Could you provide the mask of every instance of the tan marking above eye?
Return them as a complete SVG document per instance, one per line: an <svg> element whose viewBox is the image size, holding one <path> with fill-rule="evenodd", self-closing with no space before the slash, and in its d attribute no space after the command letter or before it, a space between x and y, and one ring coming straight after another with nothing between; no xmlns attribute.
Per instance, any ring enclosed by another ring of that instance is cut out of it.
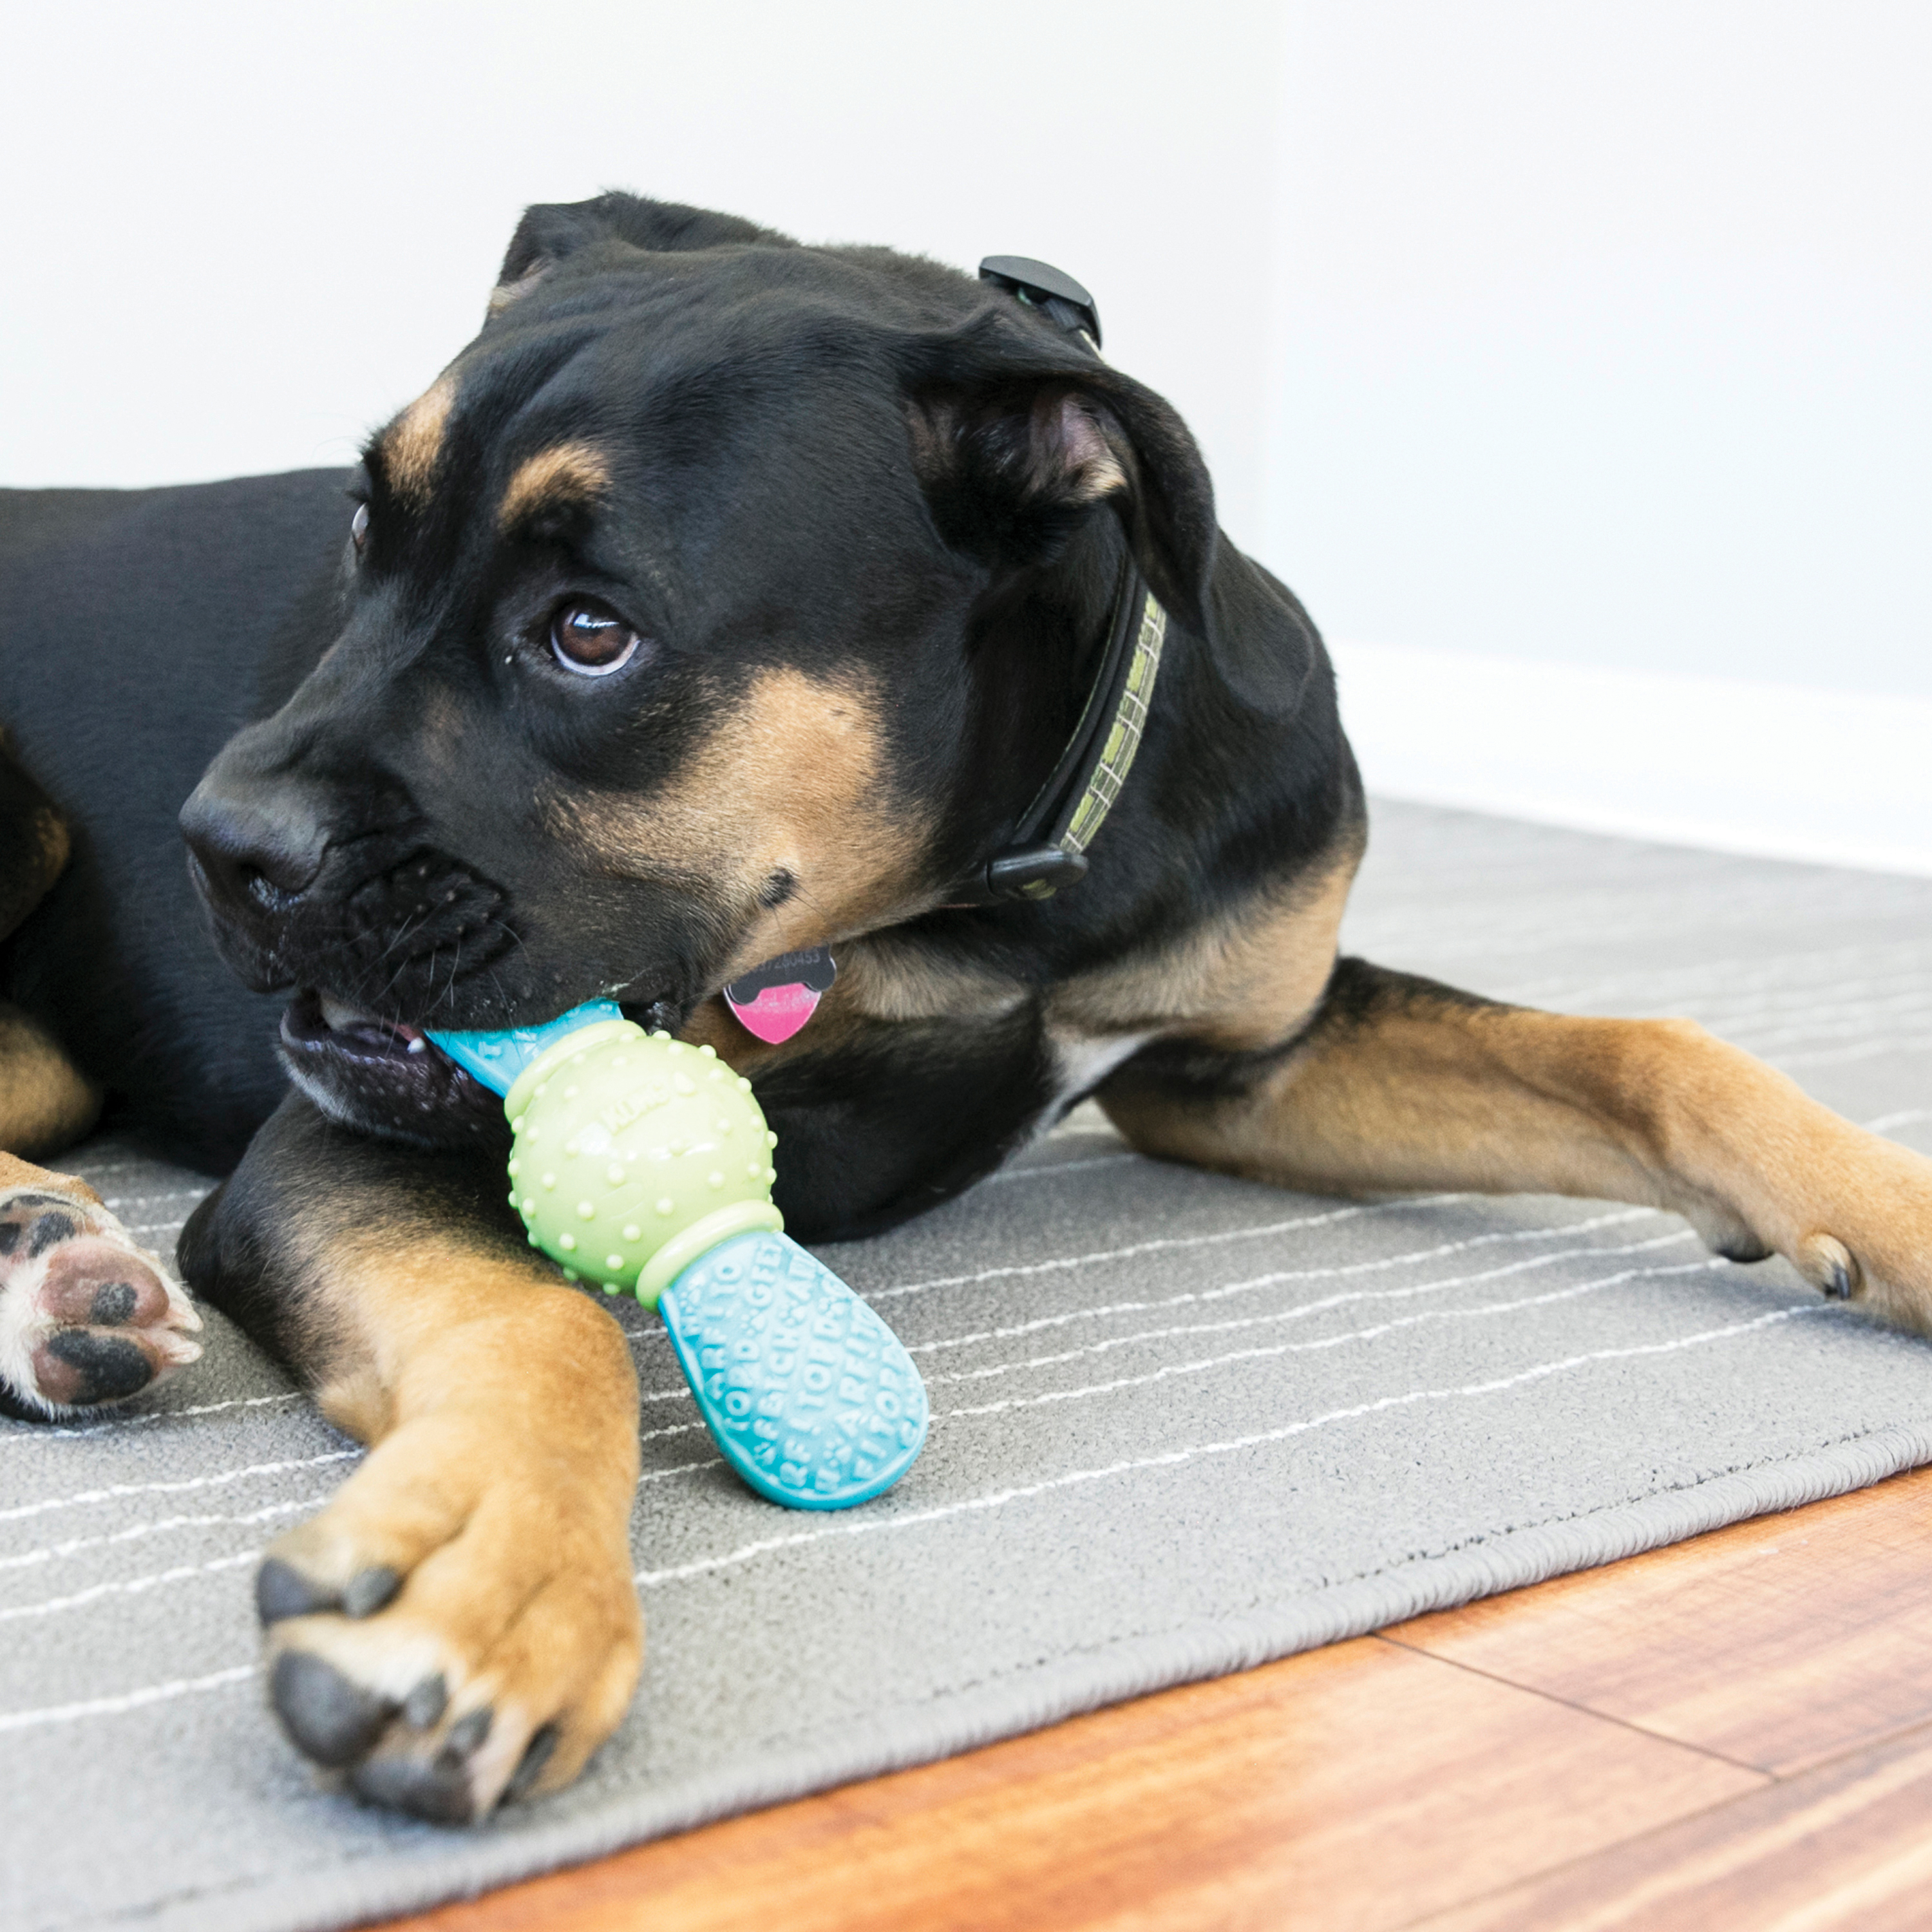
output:
<svg viewBox="0 0 1932 1932"><path fill-rule="evenodd" d="M454 374L448 372L404 411L382 435L381 446L386 478L394 492L419 504L427 501L450 410L457 393Z"/></svg>
<svg viewBox="0 0 1932 1932"><path fill-rule="evenodd" d="M508 530L516 522L537 511L594 500L609 488L609 462L600 451L585 442L556 445L524 460L512 476L497 512L499 530Z"/></svg>

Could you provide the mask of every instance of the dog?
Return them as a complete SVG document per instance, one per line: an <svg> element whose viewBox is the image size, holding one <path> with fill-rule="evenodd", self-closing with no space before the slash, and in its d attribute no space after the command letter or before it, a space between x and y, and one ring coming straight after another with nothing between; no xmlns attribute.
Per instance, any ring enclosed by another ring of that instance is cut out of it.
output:
<svg viewBox="0 0 1932 1932"><path fill-rule="evenodd" d="M880 248L808 248L730 217L617 194L526 214L477 339L369 445L359 467L164 490L8 492L0 553L0 1393L15 1416L60 1417L123 1400L193 1360L194 1303L80 1182L40 1168L104 1109L178 1160L229 1175L178 1244L185 1281L268 1348L369 1454L326 1510L274 1544L256 1578L272 1703L296 1747L373 1801L448 1821L568 1782L629 1704L643 1645L626 1537L638 1466L636 1384L617 1324L528 1246L502 1192L508 1136L498 1102L427 1042L424 1030L525 1024L603 994L748 1075L782 1145L777 1203L807 1240L875 1232L952 1197L1089 1094L1141 1152L1311 1192L1557 1192L1673 1210L1730 1258L1784 1255L1818 1288L1932 1333L1932 1163L1840 1120L1779 1074L1685 1022L1578 1018L1505 1005L1337 954L1338 925L1366 835L1363 796L1318 632L1290 592L1219 536L1201 454L1172 408L1099 356L1097 316L1077 284L1024 262L980 280ZM734 1019L719 989L775 956L826 947L837 971L809 1025L770 1044Z"/></svg>

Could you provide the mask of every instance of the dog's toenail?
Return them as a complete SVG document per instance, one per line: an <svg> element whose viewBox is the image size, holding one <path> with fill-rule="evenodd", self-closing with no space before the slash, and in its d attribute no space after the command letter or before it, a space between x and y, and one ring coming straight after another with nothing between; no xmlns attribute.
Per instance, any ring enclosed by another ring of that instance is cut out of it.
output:
<svg viewBox="0 0 1932 1932"><path fill-rule="evenodd" d="M470 1822L476 1812L466 1774L460 1768L446 1766L440 1759L428 1766L406 1757L383 1756L357 1766L350 1780L357 1795L370 1802L406 1813L431 1822L454 1825Z"/></svg>
<svg viewBox="0 0 1932 1932"><path fill-rule="evenodd" d="M270 1699L292 1741L309 1756L328 1768L342 1768L363 1756L386 1728L396 1708L392 1702L358 1686L323 1659L298 1651L286 1652L277 1660L270 1678Z"/></svg>
<svg viewBox="0 0 1932 1932"><path fill-rule="evenodd" d="M494 1718L493 1708L485 1706L466 1714L451 1728L436 1757L436 1762L445 1766L458 1765L478 1748L488 1737Z"/></svg>
<svg viewBox="0 0 1932 1932"><path fill-rule="evenodd" d="M259 1619L264 1626L290 1618L338 1609L339 1602L334 1592L310 1581L284 1560L271 1557L262 1564L256 1579L256 1602Z"/></svg>
<svg viewBox="0 0 1932 1932"><path fill-rule="evenodd" d="M46 1345L47 1353L77 1372L81 1379L77 1390L67 1400L80 1404L116 1400L136 1393L153 1379L154 1369L146 1354L131 1342L119 1337L96 1336L86 1330L76 1329L59 1331Z"/></svg>
<svg viewBox="0 0 1932 1932"><path fill-rule="evenodd" d="M43 1214L33 1223L28 1252L29 1258L37 1257L58 1241L72 1238L79 1232L79 1223L70 1216L60 1212Z"/></svg>
<svg viewBox="0 0 1932 1932"><path fill-rule="evenodd" d="M134 1313L138 1298L135 1286L127 1282L114 1282L98 1288L92 1298L88 1319L95 1324L112 1326L124 1324Z"/></svg>
<svg viewBox="0 0 1932 1932"><path fill-rule="evenodd" d="M377 1565L364 1568L351 1580L343 1594L343 1608L348 1616L359 1618L370 1616L384 1608L394 1598L402 1583L401 1574L391 1565Z"/></svg>
<svg viewBox="0 0 1932 1932"><path fill-rule="evenodd" d="M1807 1243L1806 1272L1813 1276L1822 1293L1834 1299L1849 1299L1857 1292L1862 1282L1858 1260L1841 1241L1828 1234L1819 1234Z"/></svg>
<svg viewBox="0 0 1932 1932"><path fill-rule="evenodd" d="M403 1706L403 1716L410 1727L419 1730L428 1729L440 1720L447 1706L448 1694L445 1678L440 1672L418 1684L410 1693Z"/></svg>
<svg viewBox="0 0 1932 1932"><path fill-rule="evenodd" d="M558 1726L554 1723L543 1725L532 1736L516 1768L508 1783L504 1795L506 1801L513 1802L521 1798L537 1780L554 1751L560 1735Z"/></svg>

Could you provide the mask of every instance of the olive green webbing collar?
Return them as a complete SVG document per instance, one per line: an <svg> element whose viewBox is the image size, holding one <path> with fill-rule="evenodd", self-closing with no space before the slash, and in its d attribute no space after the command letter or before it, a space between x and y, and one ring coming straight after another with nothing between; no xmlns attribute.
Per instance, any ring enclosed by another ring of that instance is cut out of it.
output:
<svg viewBox="0 0 1932 1932"><path fill-rule="evenodd" d="M1120 795L1139 748L1160 667L1168 616L1130 561L1124 565L1109 624L1108 638L1080 718L1066 748L1004 847L954 890L953 906L978 906L1009 900L1044 900L1085 876L1088 850Z"/></svg>
<svg viewBox="0 0 1932 1932"><path fill-rule="evenodd" d="M1058 842L1064 852L1082 855L1100 828L1119 794L1137 754L1159 670L1166 626L1166 613L1150 592L1143 591L1139 620L1113 716L1098 758Z"/></svg>
<svg viewBox="0 0 1932 1932"><path fill-rule="evenodd" d="M1124 562L1109 620L1108 638L1078 724L1060 758L1003 849L950 890L949 906L964 908L1010 900L1043 900L1085 876L1088 850L1120 794L1140 745L1160 668L1168 616L1130 557ZM1064 272L1033 258L991 256L980 263L980 278L1043 314L1099 361L1101 336L1097 307L1088 290Z"/></svg>

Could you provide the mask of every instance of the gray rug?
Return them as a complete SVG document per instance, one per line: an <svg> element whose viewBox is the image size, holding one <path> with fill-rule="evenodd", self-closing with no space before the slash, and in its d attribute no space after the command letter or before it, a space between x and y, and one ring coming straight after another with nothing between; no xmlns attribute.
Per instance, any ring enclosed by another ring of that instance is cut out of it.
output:
<svg viewBox="0 0 1932 1932"><path fill-rule="evenodd" d="M968 1198L889 1239L827 1253L917 1350L934 1400L930 1448L898 1491L848 1517L796 1516L754 1500L712 1455L655 1323L632 1310L646 1436L634 1543L651 1642L639 1702L577 1788L464 1834L396 1820L316 1787L262 1710L248 1586L260 1547L330 1494L356 1455L218 1318L206 1363L139 1414L75 1430L0 1426L0 1893L10 1928L320 1928L402 1910L832 1783L940 1756L1106 1702L1264 1659L1870 1481L1932 1456L1932 1352L1807 1292L1780 1262L1738 1268L1708 1258L1681 1222L1653 1212L1542 1198L1336 1204L1140 1161L1087 1111ZM1583 1011L1690 1013L1781 1065L1854 1119L1932 1150L1932 883L1741 860L1384 804L1348 938L1369 956L1508 996ZM148 1239L164 1246L206 1184L101 1143L76 1162Z"/></svg>

